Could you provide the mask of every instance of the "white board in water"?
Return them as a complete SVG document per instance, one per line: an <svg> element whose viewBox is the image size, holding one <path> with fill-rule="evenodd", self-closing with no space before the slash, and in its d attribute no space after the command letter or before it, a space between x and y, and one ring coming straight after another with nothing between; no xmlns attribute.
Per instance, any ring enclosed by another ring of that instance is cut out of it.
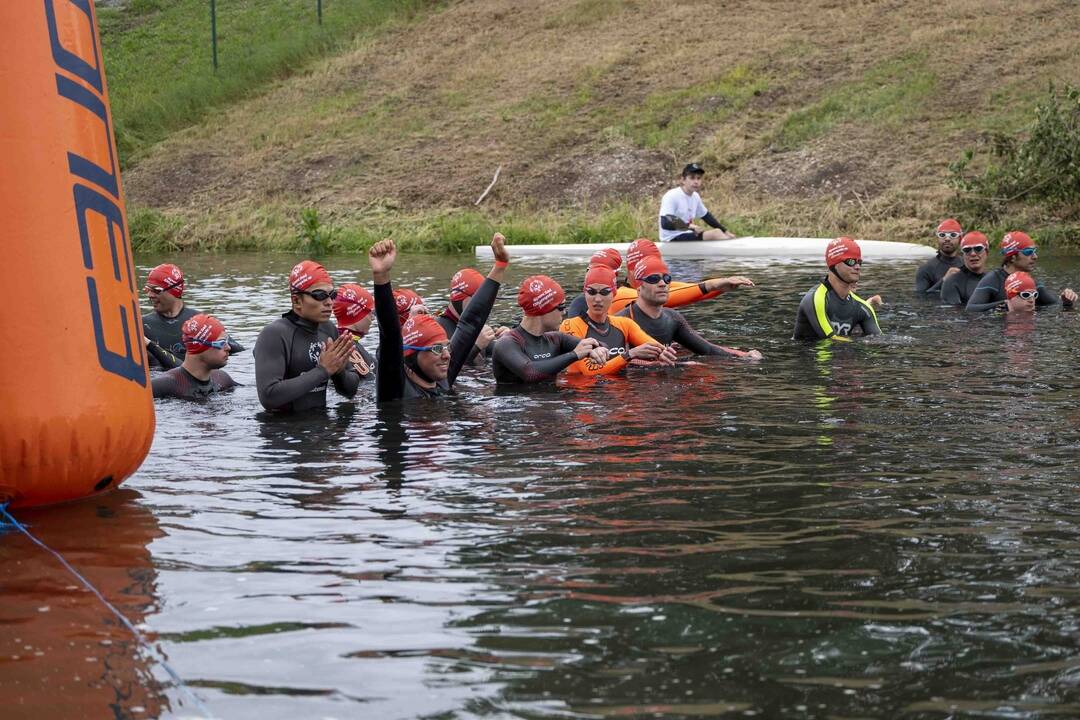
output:
<svg viewBox="0 0 1080 720"><path fill-rule="evenodd" d="M658 243L665 257L703 258L723 257L793 259L823 259L826 246L832 238L748 237L741 237L732 240L665 243ZM584 243L578 244L508 245L508 249L512 257L587 257L602 247L613 247L625 254L629 243ZM858 240L865 260L906 259L927 258L935 254L935 250L928 246L903 242ZM476 257L492 258L491 248L486 246L476 246Z"/></svg>

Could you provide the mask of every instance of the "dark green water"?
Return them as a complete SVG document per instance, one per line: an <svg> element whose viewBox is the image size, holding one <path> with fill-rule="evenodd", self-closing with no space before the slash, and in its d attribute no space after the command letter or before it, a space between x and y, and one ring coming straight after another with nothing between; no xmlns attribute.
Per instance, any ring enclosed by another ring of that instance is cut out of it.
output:
<svg viewBox="0 0 1080 720"><path fill-rule="evenodd" d="M1078 313L1049 311L1023 322L960 313L910 296L915 264L867 264L862 291L885 295L884 339L832 346L789 341L797 300L823 274L817 265L760 266L684 260L671 265L680 279L735 272L750 275L760 286L689 308L687 316L708 337L766 354L759 365L716 360L535 394L502 394L483 373L464 377L459 399L376 409L369 389L317 416L268 421L259 415L250 352L234 357L228 369L245 387L203 405L161 401L152 455L122 491L93 502L22 515L147 632L216 716L224 718L461 718L759 717L809 718L1080 717L1080 539ZM195 711L165 675L59 566L25 539L0 535L0 717L26 718L195 716ZM285 306L284 277L296 257L221 256L141 259L141 271L168 258L188 272L190 304L218 315L245 345ZM448 278L467 258L404 257L395 277L441 306ZM1080 261L1048 257L1036 273L1051 287L1080 286ZM514 263L511 288L527 273L546 271L575 289L582 263ZM327 260L336 281L371 280L361 258ZM502 322L515 316L510 287L493 314Z"/></svg>

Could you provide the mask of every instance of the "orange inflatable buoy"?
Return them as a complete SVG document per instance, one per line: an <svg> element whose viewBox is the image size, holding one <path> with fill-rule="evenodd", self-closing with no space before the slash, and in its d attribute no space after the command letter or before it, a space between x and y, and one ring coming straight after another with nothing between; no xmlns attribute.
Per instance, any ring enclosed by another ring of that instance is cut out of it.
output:
<svg viewBox="0 0 1080 720"><path fill-rule="evenodd" d="M13 507L39 505L84 497L114 487L137 469L146 455L154 433L154 416L134 270L93 0L20 0L0 4L0 143L0 235L3 239L3 279L0 283L0 401L0 503L10 501Z"/></svg>

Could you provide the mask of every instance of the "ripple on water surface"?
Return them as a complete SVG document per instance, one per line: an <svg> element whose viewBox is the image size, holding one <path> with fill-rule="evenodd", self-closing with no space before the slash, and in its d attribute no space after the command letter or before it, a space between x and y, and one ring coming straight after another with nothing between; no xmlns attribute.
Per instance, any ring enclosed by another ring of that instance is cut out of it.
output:
<svg viewBox="0 0 1080 720"><path fill-rule="evenodd" d="M71 560L134 622L144 623L160 650L218 716L231 718L376 717L976 717L1080 716L1077 556L1077 314L1049 311L1026 323L963 315L909 295L914 265L866 265L864 284L888 300L880 319L890 334L876 341L830 346L789 342L795 305L822 273L813 265L727 267L719 262L678 261L672 271L684 277L739 271L760 285L686 310L702 334L765 353L761 364L705 359L663 372L639 372L527 394L497 391L482 372L464 377L462 397L403 408L375 408L365 387L356 400L307 417L269 418L257 406L250 351L233 357L228 369L245 387L201 405L159 401L157 434L149 459L123 489L90 502L22 514L37 534ZM10 532L3 537L0 679L8 718L191 716L192 709L163 672L52 559ZM184 257L191 305L217 314L246 346L284 304L283 279L294 258ZM401 281L438 305L449 274L467 258L402 258ZM1076 285L1079 264L1066 257L1039 270L1049 286ZM357 257L327 260L337 282L366 278ZM550 270L569 289L579 285L581 266L557 261ZM513 292L504 291L492 318L507 323L515 316ZM540 267L533 263L513 270L511 284Z"/></svg>

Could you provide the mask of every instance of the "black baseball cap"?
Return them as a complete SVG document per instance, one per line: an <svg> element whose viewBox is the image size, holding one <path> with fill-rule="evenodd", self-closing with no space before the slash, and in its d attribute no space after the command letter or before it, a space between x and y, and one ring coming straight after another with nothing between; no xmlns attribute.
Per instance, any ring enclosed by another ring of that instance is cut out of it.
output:
<svg viewBox="0 0 1080 720"><path fill-rule="evenodd" d="M684 177L688 175L695 174L699 174L703 175L705 172L703 168L696 162L692 162L684 167L682 171L682 176Z"/></svg>

